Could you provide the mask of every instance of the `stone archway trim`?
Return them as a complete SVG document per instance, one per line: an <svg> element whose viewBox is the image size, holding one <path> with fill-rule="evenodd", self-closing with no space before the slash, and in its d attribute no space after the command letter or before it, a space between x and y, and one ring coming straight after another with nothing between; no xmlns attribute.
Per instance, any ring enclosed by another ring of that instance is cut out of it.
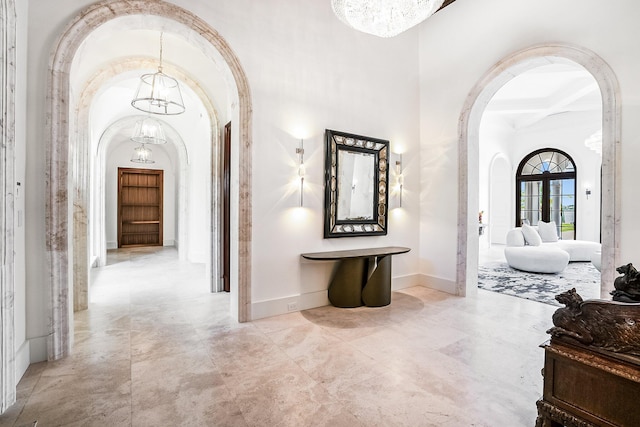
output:
<svg viewBox="0 0 640 427"><path fill-rule="evenodd" d="M582 66L593 75L600 88L603 106L602 110L603 144L602 161L602 252L601 293L603 297L607 295L615 276L615 265L619 265L620 207L620 173L617 167L620 163L620 91L616 75L606 62L595 53L582 47L562 44L545 44L527 48L517 52L500 61L482 77L469 94L462 109L459 124L458 154L459 158L458 241L456 283L459 296L474 293L477 286L478 245L477 224L478 192L477 188L479 127L482 113L497 90L522 71L549 63L555 58L568 59Z"/></svg>
<svg viewBox="0 0 640 427"><path fill-rule="evenodd" d="M15 106L16 44L16 13L14 0L1 0L0 5L0 190L2 194L0 201L0 232L3 236L0 243L0 415L16 401L16 362L14 310L15 298L14 251L14 199L15 177Z"/></svg>
<svg viewBox="0 0 640 427"><path fill-rule="evenodd" d="M51 56L48 77L47 112L47 127L49 133L46 156L46 226L47 277L50 293L50 315L49 326L50 334L47 341L48 359L53 360L63 357L69 352L71 339L70 287L68 271L69 255L69 214L68 205L69 189L67 183L69 172L68 157L70 141L70 71L75 53L86 37L98 26L118 17L134 14L160 16L194 29L214 49L221 55L233 76L238 93L239 133L238 247L236 256L237 260L238 320L243 322L251 319L251 172L252 168L251 147L251 97L247 78L236 55L221 35L200 18L190 12L175 5L160 0L105 0L90 6L75 17L67 26L58 39Z"/></svg>

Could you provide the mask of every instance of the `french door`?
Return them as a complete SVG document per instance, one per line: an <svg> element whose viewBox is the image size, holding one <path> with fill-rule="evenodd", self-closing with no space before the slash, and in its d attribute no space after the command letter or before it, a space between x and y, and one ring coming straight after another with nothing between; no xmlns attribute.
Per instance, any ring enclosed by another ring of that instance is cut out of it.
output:
<svg viewBox="0 0 640 427"><path fill-rule="evenodd" d="M543 149L532 153L521 162L516 179L517 183L517 191L516 198L519 202L516 212L516 224L521 225L525 223L536 226L539 221L549 222L555 221L558 236L562 239L568 240L575 239L576 211L576 173L573 161L566 153L552 149Z"/></svg>

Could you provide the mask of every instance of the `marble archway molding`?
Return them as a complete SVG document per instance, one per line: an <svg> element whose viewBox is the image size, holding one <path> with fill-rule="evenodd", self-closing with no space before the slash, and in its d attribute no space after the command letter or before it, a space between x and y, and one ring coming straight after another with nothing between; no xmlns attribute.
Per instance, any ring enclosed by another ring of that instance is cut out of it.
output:
<svg viewBox="0 0 640 427"><path fill-rule="evenodd" d="M231 312L241 322L251 320L251 189L252 152L251 121L251 98L248 80L237 57L224 38L207 23L192 13L175 5L159 0L105 0L90 6L77 15L65 28L56 43L50 59L48 76L47 115L48 142L46 156L46 210L45 214L47 266L47 278L50 297L49 335L47 341L48 360L60 359L69 353L71 343L72 315L70 310L72 285L68 272L70 253L70 232L69 227L71 215L68 206L70 190L67 180L82 171L72 171L68 158L69 152L79 144L79 139L71 132L72 128L70 78L73 59L83 41L99 26L112 20L129 15L140 15L160 17L190 30L192 35L203 41L199 47L204 50L208 57L221 56L233 80L234 89L237 93L237 104L234 114L232 140L238 151L238 186L231 196L238 214L232 218L232 235L237 243L231 257L236 276L233 284L237 290Z"/></svg>
<svg viewBox="0 0 640 427"><path fill-rule="evenodd" d="M544 44L523 49L505 58L492 67L478 82L467 97L459 121L458 157L459 185L458 214L457 293L461 295L472 295L477 291L478 253L477 214L479 204L477 182L479 171L478 158L479 130L482 114L494 94L507 82L524 71L555 62L572 61L590 72L599 85L602 98L602 198L601 233L602 249L601 294L604 298L612 288L615 275L615 266L619 264L620 228L620 174L618 170L621 127L620 94L619 85L615 74L608 64L594 52L578 46L559 44Z"/></svg>
<svg viewBox="0 0 640 427"><path fill-rule="evenodd" d="M114 128L107 128L98 142L98 150L94 153L89 153L91 142L89 127L92 102L99 94L113 83L125 78L130 74L137 76L140 69L152 69L157 64L154 59L124 58L109 64L91 78L81 92L80 99L76 107L75 130L78 141L74 150L72 162L74 171L80 171L74 180L73 203L73 232L71 238L73 242L73 312L87 309L89 300L89 265L92 263L87 260L87 253L98 253L98 265L104 265L107 250L105 226L106 222L104 200L98 200L96 204L98 213L90 210L89 175L84 172L90 163L90 156L97 156L92 173L96 186L90 190L103 194L105 174L104 169L106 151L100 151L100 147L105 148L104 140ZM194 91L209 119L212 155L212 207L211 216L212 230L210 254L206 269L211 288L216 290L219 274L219 264L212 261L219 259L220 245L220 186L216 184L220 175L220 163L219 158L220 142L219 124L213 102L197 82L183 70L169 63L164 63L164 70ZM180 235L179 240L186 248L188 237L188 218L186 192L180 192L180 211L178 216ZM185 182L188 157L184 143L175 130L165 123L165 129L173 133L172 141L183 145L178 149L180 182ZM179 250L180 259L186 259L186 251ZM94 248L88 249L89 240L93 240L95 244ZM120 122L118 126L123 126L125 122ZM92 229L87 228L90 222Z"/></svg>
<svg viewBox="0 0 640 427"><path fill-rule="evenodd" d="M16 13L14 0L0 0L0 190L2 194L0 201L0 222L2 238L0 244L0 415L16 401L16 378L14 305L15 301L14 250L14 199L15 179L15 108L16 44Z"/></svg>

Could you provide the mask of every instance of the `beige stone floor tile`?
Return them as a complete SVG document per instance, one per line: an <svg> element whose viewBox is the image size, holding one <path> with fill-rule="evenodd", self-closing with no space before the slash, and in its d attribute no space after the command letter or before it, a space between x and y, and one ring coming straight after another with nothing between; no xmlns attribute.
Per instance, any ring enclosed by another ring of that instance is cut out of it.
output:
<svg viewBox="0 0 640 427"><path fill-rule="evenodd" d="M229 423L235 425L245 425L244 419L234 397L226 387L220 374L214 370L194 369L188 372L178 368L160 367L155 362L148 366L149 370L138 371L140 367L134 367L132 386L132 417L133 425L225 425ZM150 378L153 372L157 372L158 377ZM192 366L191 361L184 361L187 365Z"/></svg>
<svg viewBox="0 0 640 427"><path fill-rule="evenodd" d="M262 369L281 362L290 360L283 351L279 348L263 333L255 327L247 327L229 331L225 331L207 336L204 340L210 359L223 371L233 374L249 369Z"/></svg>
<svg viewBox="0 0 640 427"><path fill-rule="evenodd" d="M103 420L105 424L113 421L114 425L125 425L130 422L131 414L130 396L119 392L100 393L95 391L91 392L86 391L82 394L70 393L66 386L63 390L59 390L55 393L42 393L35 403L33 395L16 421L17 425L37 421L39 426L62 426L75 423L89 425L88 420Z"/></svg>
<svg viewBox="0 0 640 427"><path fill-rule="evenodd" d="M310 414L323 412L332 405L332 398L327 391L291 360L277 365L273 365L268 369L259 369L255 371L247 371L242 375L224 376L228 387L235 394L235 400L241 408L243 414L249 425L277 425L285 421L294 426L296 421L301 422Z"/></svg>
<svg viewBox="0 0 640 427"><path fill-rule="evenodd" d="M300 312L291 313L257 320L253 322L258 329L265 333L275 332L294 327L307 325L309 323Z"/></svg>
<svg viewBox="0 0 640 427"><path fill-rule="evenodd" d="M379 374L381 369L374 359L345 343L328 343L319 347L314 352L294 358L294 360L306 373L329 391L334 394L346 386L363 381Z"/></svg>
<svg viewBox="0 0 640 427"><path fill-rule="evenodd" d="M471 425L454 401L446 397L430 393L403 378L388 374L381 374L345 387L337 393L338 400L364 424L368 426L418 426Z"/></svg>
<svg viewBox="0 0 640 427"><path fill-rule="evenodd" d="M328 306L240 324L229 316L229 294L211 294L207 289L203 266L179 261L173 248L140 248L109 252L108 266L93 270L90 309L76 314L73 354L60 361L32 365L18 386L18 403L0 417L0 426L20 426L38 420L38 426L191 426L310 426L353 427L364 426L515 427L535 425L536 402L542 391L541 369L545 352L537 346L546 340L555 307L480 290L475 297L463 298L418 286L394 292L389 307L344 309Z"/></svg>
<svg viewBox="0 0 640 427"><path fill-rule="evenodd" d="M158 357L178 354L189 353L195 348L203 345L202 341L196 330L190 326L182 326L178 327L166 328L159 329L137 330L131 331L131 346L130 350L132 360L139 360L148 357Z"/></svg>
<svg viewBox="0 0 640 427"><path fill-rule="evenodd" d="M295 360L317 352L327 348L331 348L331 345L341 344L343 341L337 337L329 330L306 321L306 324L274 332L268 333L267 335L275 345L279 346L289 357Z"/></svg>

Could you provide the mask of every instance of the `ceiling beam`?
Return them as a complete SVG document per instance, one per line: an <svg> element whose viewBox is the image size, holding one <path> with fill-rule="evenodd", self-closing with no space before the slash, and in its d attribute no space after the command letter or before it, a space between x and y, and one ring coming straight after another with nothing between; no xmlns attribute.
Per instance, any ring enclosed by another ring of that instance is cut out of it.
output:
<svg viewBox="0 0 640 427"><path fill-rule="evenodd" d="M447 6L453 3L456 0L445 0L441 7L438 10L438 11L445 8Z"/></svg>

